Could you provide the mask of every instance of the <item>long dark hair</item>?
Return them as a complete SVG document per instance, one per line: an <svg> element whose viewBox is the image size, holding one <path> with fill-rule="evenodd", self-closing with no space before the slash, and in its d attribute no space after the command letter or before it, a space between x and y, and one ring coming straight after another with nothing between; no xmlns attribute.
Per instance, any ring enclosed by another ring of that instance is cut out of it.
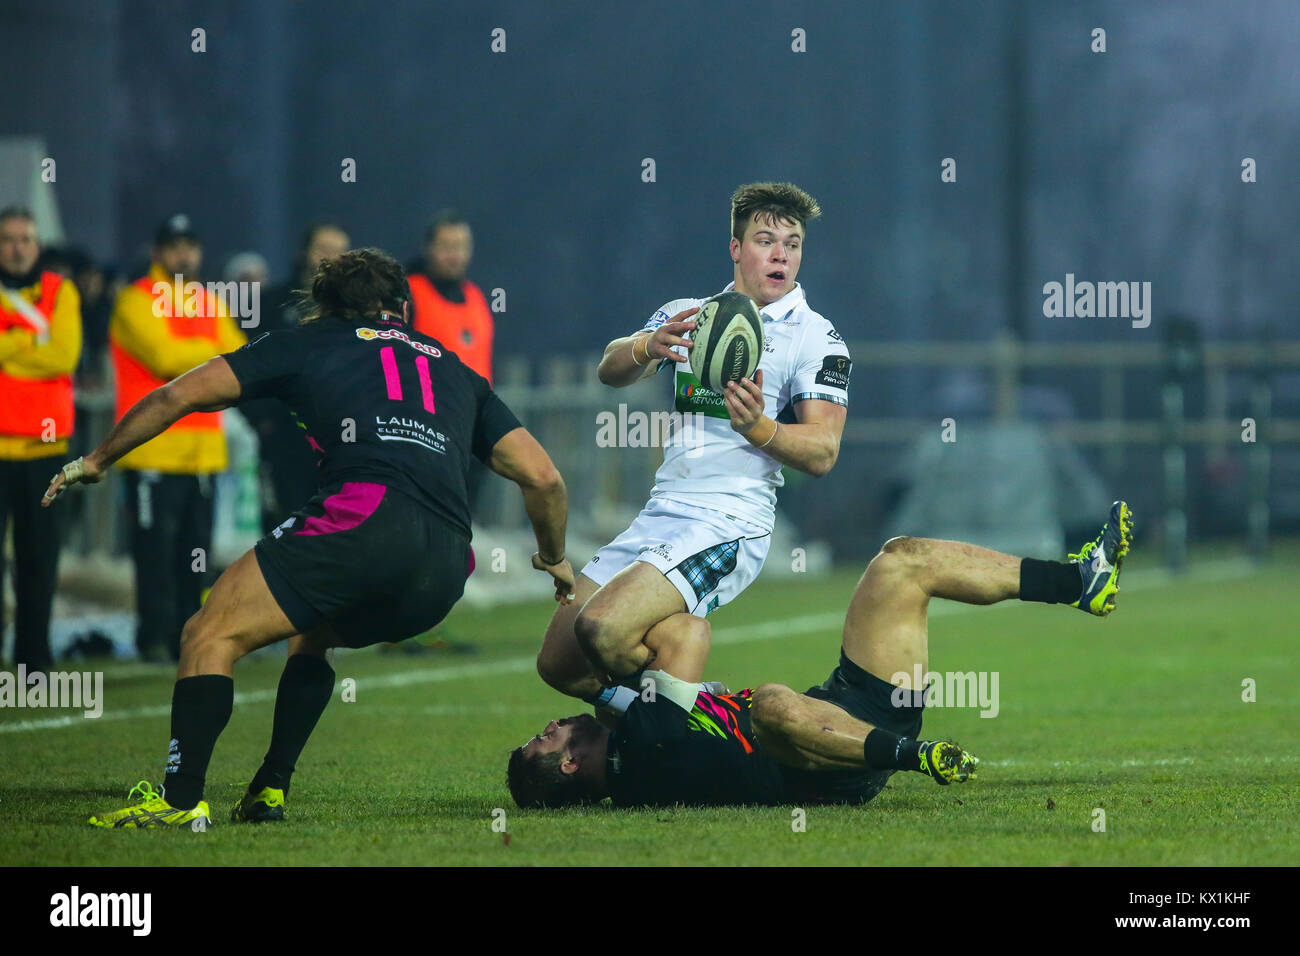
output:
<svg viewBox="0 0 1300 956"><path fill-rule="evenodd" d="M347 252L321 262L313 278L310 290L298 290L305 315L302 322L316 321L324 315L334 316L353 324L374 320L381 311L402 315L404 302L410 297L404 269L399 262L381 250L374 248L364 248Z"/></svg>

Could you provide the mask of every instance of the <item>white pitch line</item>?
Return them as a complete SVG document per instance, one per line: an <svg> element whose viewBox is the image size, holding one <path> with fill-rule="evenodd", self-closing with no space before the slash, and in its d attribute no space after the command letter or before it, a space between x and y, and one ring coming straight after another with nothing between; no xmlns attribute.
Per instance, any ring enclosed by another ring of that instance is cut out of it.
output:
<svg viewBox="0 0 1300 956"><path fill-rule="evenodd" d="M535 667L535 656L527 656L486 663L437 668L423 668L358 679L358 688L392 688L494 676L529 671ZM716 629L710 638L714 644L728 645L759 641L829 629L839 631L843 624L844 612L826 612L748 625L735 625ZM1131 587L1135 582L1139 588L1156 588L1166 584L1209 577L1241 577L1257 572L1258 567L1248 559L1226 559L1200 565L1181 576L1172 575L1162 569L1149 569L1127 575L1124 582ZM105 712L95 719L72 715L36 719L0 724L0 734L57 729L106 721L165 716L171 713L170 704ZM934 617L1019 605L1020 601L1006 601L998 605L980 606L943 601L930 605L929 616ZM234 706L273 701L276 695L275 689L258 690L234 694Z"/></svg>
<svg viewBox="0 0 1300 956"><path fill-rule="evenodd" d="M1187 765L1200 762L1208 758L1187 756L1189 757L1146 759L1127 759L1114 764L1100 759L1055 761L1027 761L1015 760L989 761L981 760L980 767L1008 767L1027 768L1056 767L1088 767L1092 766L1136 768ZM1290 755L1285 754L1260 757L1213 757L1214 762L1226 762L1238 764L1278 763L1292 763L1300 761L1300 755Z"/></svg>
<svg viewBox="0 0 1300 956"><path fill-rule="evenodd" d="M535 656L509 658L494 662L446 667L413 669L357 679L358 690L400 687L497 676L534 670L536 663ZM766 622L751 626L735 626L717 629L712 638L714 643L731 644L770 639L809 632L842 625L843 614L820 614ZM172 707L168 704L106 711L98 718L90 719L75 715L44 718L0 724L0 734L55 729L111 720L125 720L169 715ZM273 701L277 690L266 689L246 692L237 692L234 696L234 706Z"/></svg>
<svg viewBox="0 0 1300 956"><path fill-rule="evenodd" d="M496 662L438 669L428 668L358 679L358 688L386 688L499 675L529 670L535 667L535 657L509 659ZM53 729L112 720L120 720L170 715L172 707L168 704L104 712L99 718L86 718L74 715L0 724L0 733ZM274 688L234 694L234 706L273 701L277 692Z"/></svg>

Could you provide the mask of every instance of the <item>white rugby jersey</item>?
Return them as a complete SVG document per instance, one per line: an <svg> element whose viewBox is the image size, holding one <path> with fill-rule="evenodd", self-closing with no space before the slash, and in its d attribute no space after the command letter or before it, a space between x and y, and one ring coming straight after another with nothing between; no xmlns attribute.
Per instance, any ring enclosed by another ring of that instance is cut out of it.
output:
<svg viewBox="0 0 1300 956"><path fill-rule="evenodd" d="M723 512L772 530L775 515L776 489L784 484L781 462L754 447L732 428L722 396L701 386L688 364L662 360L658 371L671 370L674 378L674 429L666 445L664 462L656 473L652 495ZM764 323L764 348L759 367L763 373L764 413L780 422L795 423L794 404L812 398L847 406L851 361L845 343L830 322L807 306L803 288L797 283L788 294L760 310ZM653 331L680 312L700 305L705 299L683 298L669 301L652 316L639 331ZM733 290L733 281L723 291Z"/></svg>

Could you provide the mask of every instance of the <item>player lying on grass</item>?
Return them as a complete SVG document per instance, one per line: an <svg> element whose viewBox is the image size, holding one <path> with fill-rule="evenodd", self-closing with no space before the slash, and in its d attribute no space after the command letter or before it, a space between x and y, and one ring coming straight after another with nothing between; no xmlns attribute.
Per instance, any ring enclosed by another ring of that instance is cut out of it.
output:
<svg viewBox="0 0 1300 956"><path fill-rule="evenodd" d="M872 799L898 769L922 772L944 785L972 778L979 760L953 743L920 740L925 689L912 688L906 675L928 671L927 606L933 596L981 606L1011 599L1066 604L1104 617L1114 608L1122 560L1129 549L1132 521L1127 505L1116 501L1100 534L1067 563L1018 558L965 543L902 536L886 542L856 586L845 619L840 661L825 683L800 694L786 686L771 683L730 695L717 695L661 671L646 671L653 692L635 696L612 731L587 714L555 721L509 756L507 779L512 797L521 808L556 807L610 799L615 806L858 803ZM665 666L690 665L701 656L686 643L656 648ZM707 640L707 622L701 621L696 641ZM890 675L902 675L898 688L889 682Z"/></svg>
<svg viewBox="0 0 1300 956"><path fill-rule="evenodd" d="M782 485L785 465L815 476L827 475L836 461L846 414L851 362L844 342L831 323L811 308L798 281L807 224L821 214L815 199L789 183L755 183L738 188L732 198L730 256L733 262L733 289L750 297L763 315L764 349L754 380L730 384L722 395L703 388L689 368L690 333L702 298L682 298L665 303L636 333L609 342L597 372L602 383L621 389L653 376L661 388L671 379L675 414L692 423L671 437L647 505L625 531L595 554L578 576L573 604L555 609L537 661L540 676L555 689L598 705L617 697L624 706L631 692L615 685L630 672L617 673L614 680L591 671L588 649L671 642L676 632L689 636L706 614L736 598L758 576L768 551L775 517L776 489Z"/></svg>
<svg viewBox="0 0 1300 956"><path fill-rule="evenodd" d="M44 496L47 507L69 484L100 481L113 463L190 412L222 409L256 397L284 399L305 427L307 440L321 453L319 492L221 574L205 604L183 627L178 678L172 695L171 736L162 797L146 789L141 802L89 821L99 826L128 828L187 825L211 815L202 795L212 749L233 712L233 663L255 649L287 639L288 658L277 692L270 749L231 818L236 821L280 820L294 765L331 696L335 675L325 656L331 646L361 647L413 637L437 625L460 597L473 564L466 478L473 455L519 486L539 544L533 565L552 574L559 603L570 601L574 578L564 558L566 487L547 454L479 375L410 325L407 283L400 264L378 250L364 249L324 260L310 290L316 313L296 328L263 334L236 352L217 357L155 390L131 408L97 449L60 470Z"/></svg>

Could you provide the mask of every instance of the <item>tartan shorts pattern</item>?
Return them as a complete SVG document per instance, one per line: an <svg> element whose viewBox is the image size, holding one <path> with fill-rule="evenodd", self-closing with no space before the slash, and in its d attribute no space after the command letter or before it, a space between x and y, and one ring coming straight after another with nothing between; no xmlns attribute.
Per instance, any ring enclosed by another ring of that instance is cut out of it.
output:
<svg viewBox="0 0 1300 956"><path fill-rule="evenodd" d="M717 544L693 555L681 562L676 569L686 580L694 591L698 601L716 589L720 581L735 570L740 541L735 540Z"/></svg>

